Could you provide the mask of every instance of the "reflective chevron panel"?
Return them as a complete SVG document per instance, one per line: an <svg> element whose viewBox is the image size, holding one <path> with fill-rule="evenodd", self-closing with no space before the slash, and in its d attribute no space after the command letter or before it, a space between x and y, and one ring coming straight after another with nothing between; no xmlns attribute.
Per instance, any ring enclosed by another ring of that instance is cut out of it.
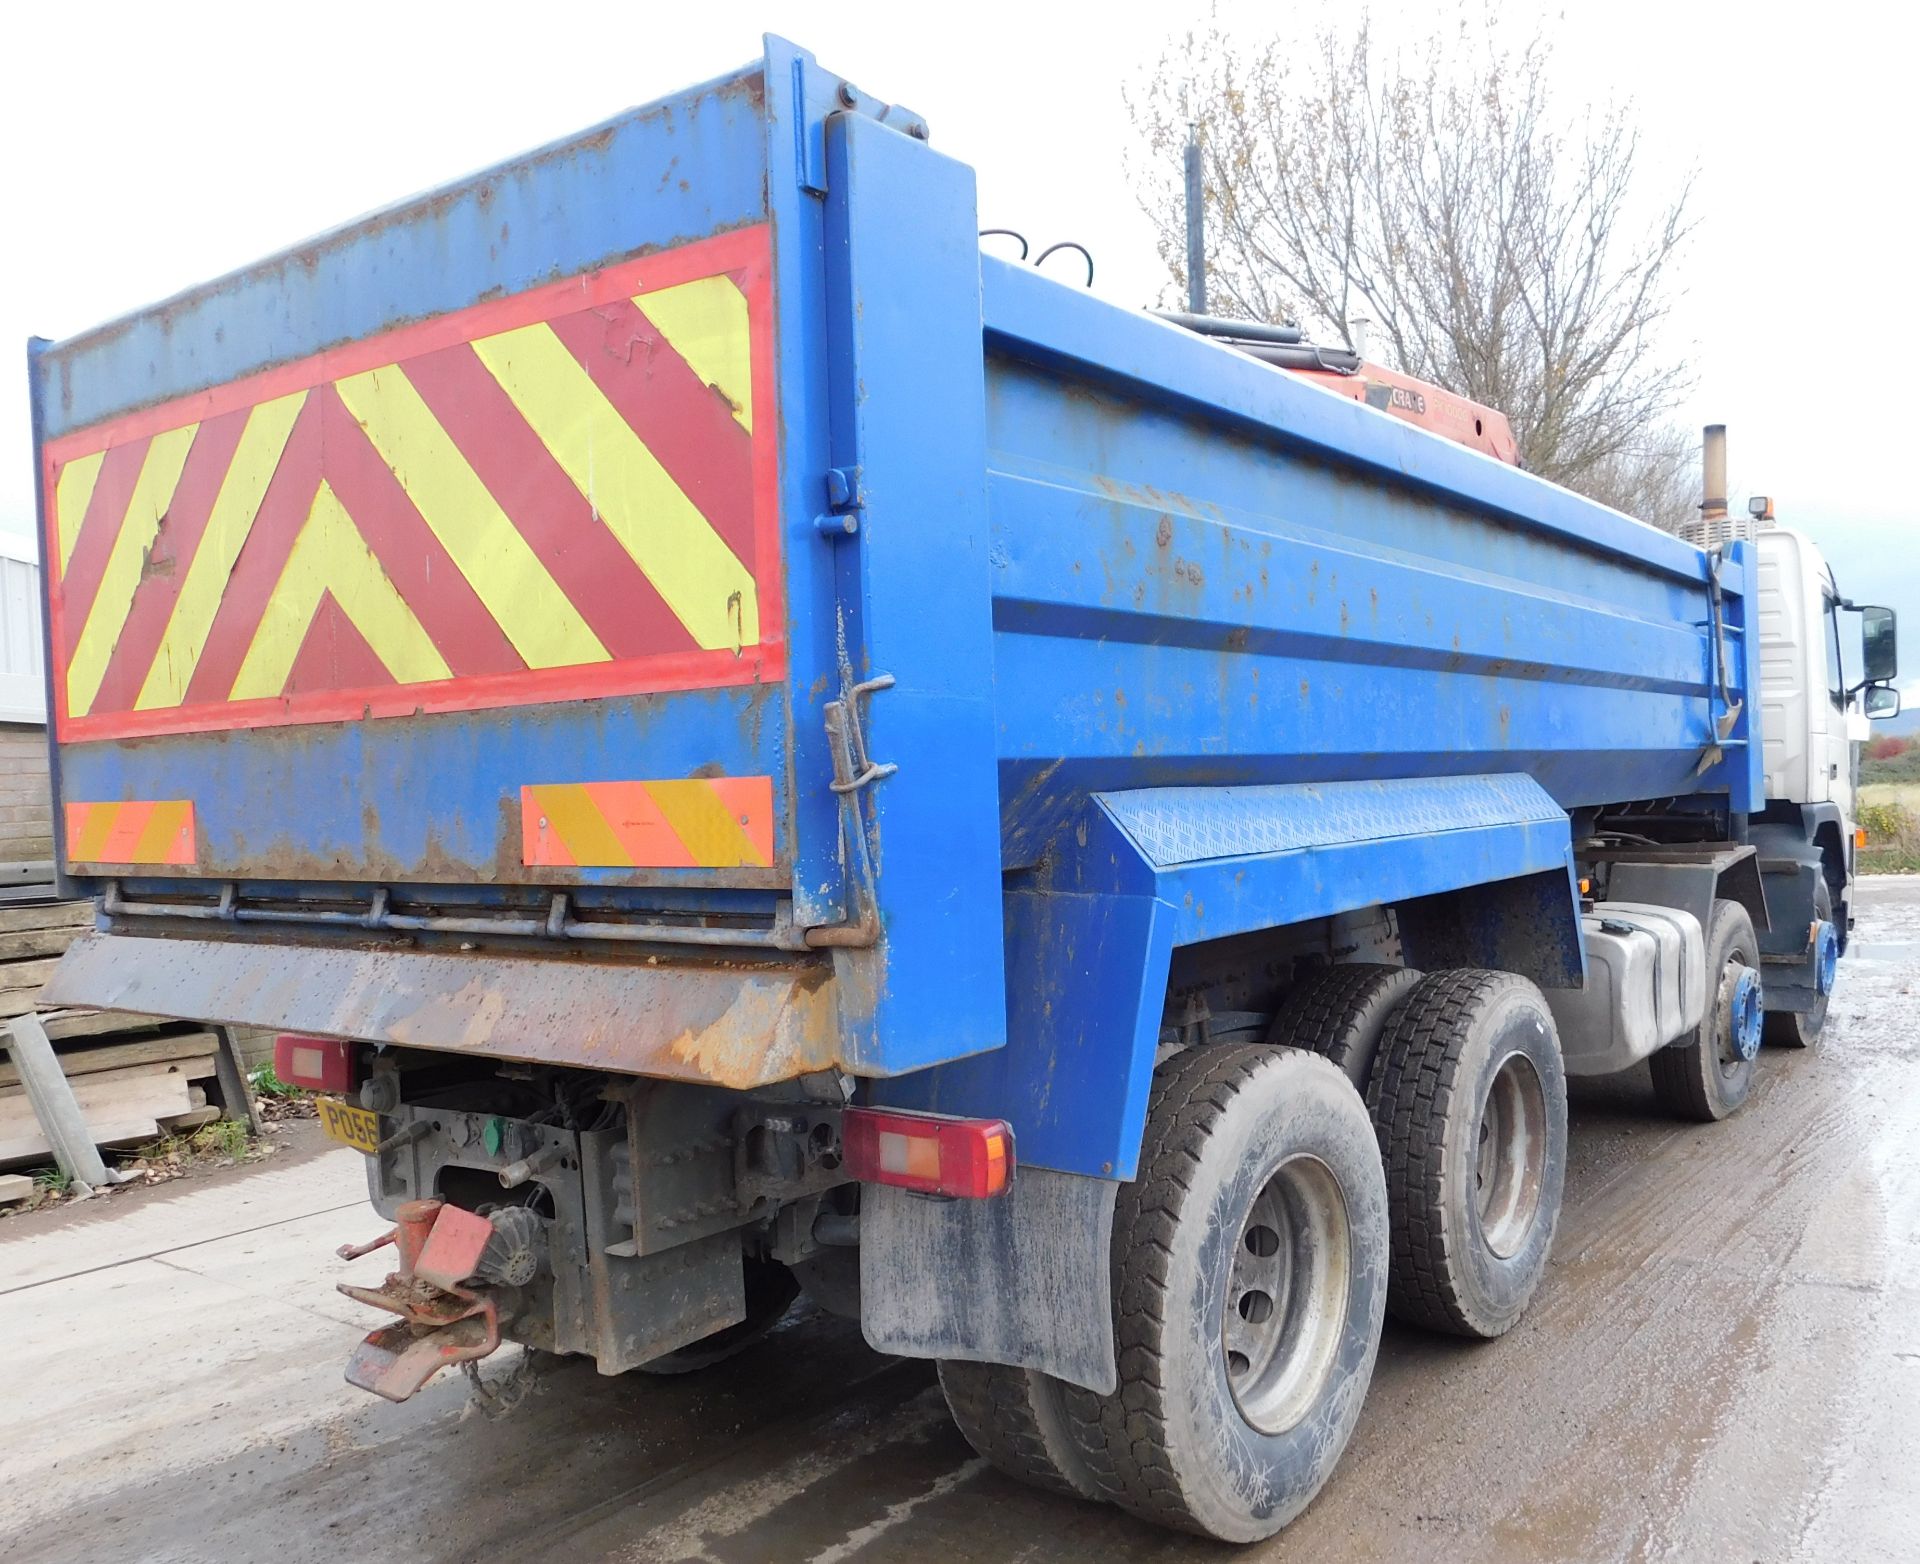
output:
<svg viewBox="0 0 1920 1564"><path fill-rule="evenodd" d="M756 227L421 323L53 441L45 453L57 720L64 740L352 719L774 681L784 675L774 466L767 237Z"/></svg>

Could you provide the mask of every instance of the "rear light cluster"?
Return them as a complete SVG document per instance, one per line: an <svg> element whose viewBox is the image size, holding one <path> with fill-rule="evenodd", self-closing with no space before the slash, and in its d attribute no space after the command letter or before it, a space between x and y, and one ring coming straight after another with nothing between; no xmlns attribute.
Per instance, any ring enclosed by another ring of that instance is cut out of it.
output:
<svg viewBox="0 0 1920 1564"><path fill-rule="evenodd" d="M277 1078L288 1084L316 1091L338 1094L350 1094L355 1086L353 1047L351 1042L282 1033L275 1040L273 1068Z"/></svg>
<svg viewBox="0 0 1920 1564"><path fill-rule="evenodd" d="M1011 1126L998 1119L962 1119L925 1114L851 1108L843 1114L842 1137L845 1166L855 1179L941 1196L983 1198L999 1195L1007 1189L1015 1163Z"/></svg>

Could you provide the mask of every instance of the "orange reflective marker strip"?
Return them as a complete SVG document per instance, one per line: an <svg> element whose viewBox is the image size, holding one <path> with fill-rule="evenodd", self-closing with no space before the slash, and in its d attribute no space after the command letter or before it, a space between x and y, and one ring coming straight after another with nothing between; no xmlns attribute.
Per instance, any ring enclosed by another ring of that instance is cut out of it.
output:
<svg viewBox="0 0 1920 1564"><path fill-rule="evenodd" d="M711 779L707 785L746 835L755 861L770 865L774 858L772 788L770 777L728 777Z"/></svg>
<svg viewBox="0 0 1920 1564"><path fill-rule="evenodd" d="M113 821L114 806L106 804L82 803L68 803L65 807L69 857L76 861L100 861L100 852Z"/></svg>
<svg viewBox="0 0 1920 1564"><path fill-rule="evenodd" d="M543 867L706 868L770 867L774 861L773 792L771 776L541 784L522 787L523 863Z"/></svg>
<svg viewBox="0 0 1920 1564"><path fill-rule="evenodd" d="M135 856L150 819L153 804L142 801L133 801L119 805L101 850L102 861L116 863L132 863L138 861Z"/></svg>
<svg viewBox="0 0 1920 1564"><path fill-rule="evenodd" d="M68 802L65 806L68 862L147 865L190 865L196 862L195 808L190 800L155 801Z"/></svg>

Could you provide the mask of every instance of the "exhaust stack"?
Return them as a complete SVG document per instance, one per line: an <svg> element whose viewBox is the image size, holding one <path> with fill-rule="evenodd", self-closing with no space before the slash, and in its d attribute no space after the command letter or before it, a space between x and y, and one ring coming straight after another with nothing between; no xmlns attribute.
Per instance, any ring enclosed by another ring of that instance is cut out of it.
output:
<svg viewBox="0 0 1920 1564"><path fill-rule="evenodd" d="M1703 430L1703 497L1700 510L1704 522L1723 520L1727 517L1727 481L1726 428L1725 424L1709 424Z"/></svg>
<svg viewBox="0 0 1920 1564"><path fill-rule="evenodd" d="M1195 316L1204 316L1208 313L1204 224L1204 172L1197 124L1189 124L1189 139L1184 151L1184 177L1187 267L1188 281L1188 312Z"/></svg>
<svg viewBox="0 0 1920 1564"><path fill-rule="evenodd" d="M1726 425L1717 423L1704 426L1702 443L1702 496L1697 516L1682 520L1676 529L1680 537L1697 547L1711 549L1737 539L1752 540L1755 527L1745 518L1728 518Z"/></svg>

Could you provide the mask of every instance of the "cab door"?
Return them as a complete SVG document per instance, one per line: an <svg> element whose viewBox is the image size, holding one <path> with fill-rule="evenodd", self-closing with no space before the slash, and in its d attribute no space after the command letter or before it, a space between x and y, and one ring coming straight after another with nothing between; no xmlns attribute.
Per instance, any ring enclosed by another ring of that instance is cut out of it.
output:
<svg viewBox="0 0 1920 1564"><path fill-rule="evenodd" d="M1820 629L1825 649L1824 666L1825 690L1810 692L1816 734L1810 749L1815 773L1810 779L1810 799L1831 801L1838 806L1844 819L1853 818L1853 767L1847 717L1848 676L1843 653L1838 602L1828 580L1818 587L1818 603L1821 619Z"/></svg>

